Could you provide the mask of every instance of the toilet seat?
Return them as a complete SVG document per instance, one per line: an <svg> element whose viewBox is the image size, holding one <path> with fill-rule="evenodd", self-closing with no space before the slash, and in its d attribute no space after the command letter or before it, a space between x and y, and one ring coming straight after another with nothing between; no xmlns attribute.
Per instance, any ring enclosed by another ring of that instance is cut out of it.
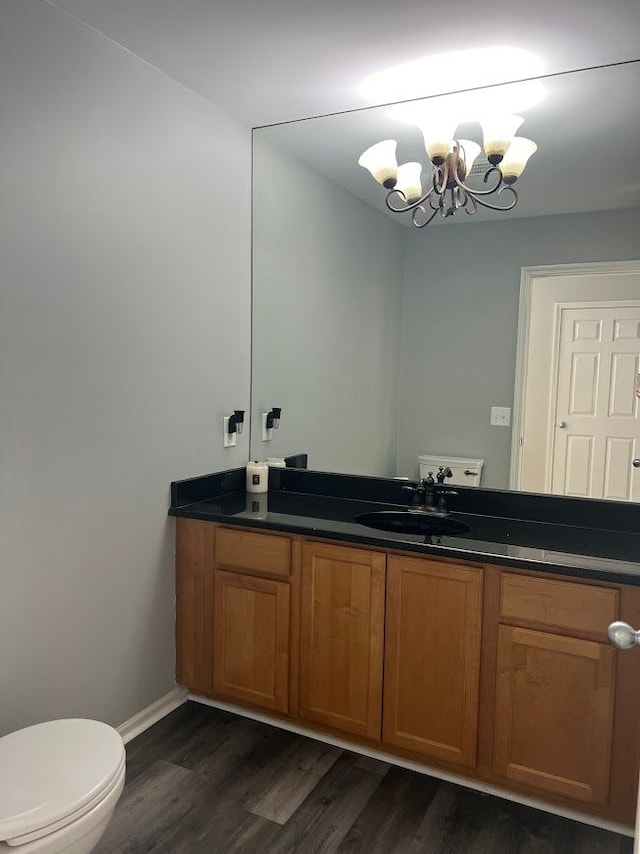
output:
<svg viewBox="0 0 640 854"><path fill-rule="evenodd" d="M91 810L121 784L125 774L125 750L121 737L113 728L98 721L72 719L47 722L20 730L0 739L0 840L12 846L19 846L40 838L72 823Z"/></svg>

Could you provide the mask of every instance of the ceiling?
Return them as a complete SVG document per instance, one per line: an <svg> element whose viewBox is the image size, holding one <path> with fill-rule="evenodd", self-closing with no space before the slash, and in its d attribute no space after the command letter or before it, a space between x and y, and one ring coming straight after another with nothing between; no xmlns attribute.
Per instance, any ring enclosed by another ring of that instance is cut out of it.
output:
<svg viewBox="0 0 640 854"><path fill-rule="evenodd" d="M504 213L480 209L471 219L462 212L450 221L435 217L434 224L456 223L612 209L640 207L640 159L634 156L640 136L640 112L637 107L640 84L640 62L569 73L540 80L538 84L543 94L541 101L520 112L525 120L518 134L535 140L539 147L516 185L520 199L514 210ZM417 160L423 164L423 188L427 187L427 163L422 136L417 126L398 121L395 108L377 107L368 109L263 128L256 130L254 144L258 145L265 141L282 149L359 198L386 213L398 223L411 227L410 215L390 214L385 205L386 192L357 161L362 151L383 138L398 139L398 162ZM515 99L522 87L513 84L484 91L474 91L464 98L463 106L469 113L487 95ZM426 100L429 109L457 112L463 99L453 96ZM468 121L461 125L457 136L483 142L478 121ZM258 192L263 184L268 192L270 176L257 173L253 175ZM482 174L468 182L471 186L482 187ZM623 164L623 168L603 167L603 154L607 164Z"/></svg>
<svg viewBox="0 0 640 854"><path fill-rule="evenodd" d="M459 0L449 9L432 0L231 0L87 0L45 0L75 16L252 127L359 107L366 103L357 88L364 78L391 65L447 50L505 45L529 49L541 58L546 74L639 58L640 4L637 0L526 0L516 0L507 8L491 8L479 0ZM504 80L523 77L517 67L504 68ZM424 94L434 94L426 81ZM442 34L456 38L447 43Z"/></svg>

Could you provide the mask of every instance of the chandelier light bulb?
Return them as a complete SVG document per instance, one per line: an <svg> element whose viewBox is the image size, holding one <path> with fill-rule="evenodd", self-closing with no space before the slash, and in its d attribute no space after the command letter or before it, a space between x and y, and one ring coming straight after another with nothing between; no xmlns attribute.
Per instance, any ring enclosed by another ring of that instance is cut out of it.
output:
<svg viewBox="0 0 640 854"><path fill-rule="evenodd" d="M500 163L518 129L524 121L522 117L514 115L491 115L480 121L482 127L485 152L490 163L495 166Z"/></svg>
<svg viewBox="0 0 640 854"><path fill-rule="evenodd" d="M519 137L514 137L500 164L500 170L506 184L514 183L522 174L529 159L537 150L537 144L530 139Z"/></svg>
<svg viewBox="0 0 640 854"><path fill-rule="evenodd" d="M461 149L460 154L460 158L463 160L465 168L465 178L468 176L475 161L481 150L481 146L474 141L462 139L457 141Z"/></svg>
<svg viewBox="0 0 640 854"><path fill-rule="evenodd" d="M447 155L450 151L452 146L455 130L458 122L446 116L439 118L435 117L424 122L419 126L423 136L426 150L431 161L434 165L439 166L445 162Z"/></svg>
<svg viewBox="0 0 640 854"><path fill-rule="evenodd" d="M407 204L411 205L423 196L421 180L422 164L418 162L408 162L398 166L397 177L397 181L395 189L403 194Z"/></svg>
<svg viewBox="0 0 640 854"><path fill-rule="evenodd" d="M396 157L397 140L389 139L377 143L366 150L359 158L358 164L368 170L376 181L388 189L395 188L398 169Z"/></svg>

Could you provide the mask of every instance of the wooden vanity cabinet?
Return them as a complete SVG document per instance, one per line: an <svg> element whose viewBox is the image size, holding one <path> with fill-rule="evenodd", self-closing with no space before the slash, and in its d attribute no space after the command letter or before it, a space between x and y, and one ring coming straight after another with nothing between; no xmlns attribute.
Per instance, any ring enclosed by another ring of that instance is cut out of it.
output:
<svg viewBox="0 0 640 854"><path fill-rule="evenodd" d="M292 591L299 592L296 574L292 570L292 538L281 535L221 527L208 522L181 518L177 520L176 575L176 680L195 693L221 697L284 713L290 710L290 682L292 630Z"/></svg>
<svg viewBox="0 0 640 854"><path fill-rule="evenodd" d="M300 671L300 712L304 719L379 741L381 734L382 685L385 579L385 554L361 549L309 541L303 543L302 574Z"/></svg>
<svg viewBox="0 0 640 854"><path fill-rule="evenodd" d="M529 788L595 805L607 805L609 797L615 692L615 652L606 640L606 628L618 615L619 592L615 589L552 579L543 579L503 572L501 582L501 611L498 632L495 720L494 769L497 774Z"/></svg>
<svg viewBox="0 0 640 854"><path fill-rule="evenodd" d="M640 625L640 587L569 579L557 576L334 543L297 536L181 518L177 520L176 629L177 681L192 692L307 721L314 727L379 744L382 749L497 786L619 822L632 823L638 781L640 701L640 650L618 653L607 643L606 628L616 618Z"/></svg>
<svg viewBox="0 0 640 854"><path fill-rule="evenodd" d="M283 535L220 527L217 532L215 550L213 689L216 695L286 714L289 710L291 631L291 538Z"/></svg>
<svg viewBox="0 0 640 854"><path fill-rule="evenodd" d="M481 647L482 595L483 569L427 559L391 556L388 561L383 742L451 763L471 767L476 765Z"/></svg>

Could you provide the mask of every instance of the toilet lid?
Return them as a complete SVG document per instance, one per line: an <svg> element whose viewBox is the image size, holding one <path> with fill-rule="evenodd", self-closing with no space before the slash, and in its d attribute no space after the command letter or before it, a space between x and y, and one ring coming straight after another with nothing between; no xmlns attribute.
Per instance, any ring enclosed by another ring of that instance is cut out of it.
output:
<svg viewBox="0 0 640 854"><path fill-rule="evenodd" d="M46 722L14 732L0 739L0 840L4 841L28 834L56 823L96 800L100 793L108 789L117 775L121 772L125 752L121 736L115 729L101 722L81 719L70 719Z"/></svg>

